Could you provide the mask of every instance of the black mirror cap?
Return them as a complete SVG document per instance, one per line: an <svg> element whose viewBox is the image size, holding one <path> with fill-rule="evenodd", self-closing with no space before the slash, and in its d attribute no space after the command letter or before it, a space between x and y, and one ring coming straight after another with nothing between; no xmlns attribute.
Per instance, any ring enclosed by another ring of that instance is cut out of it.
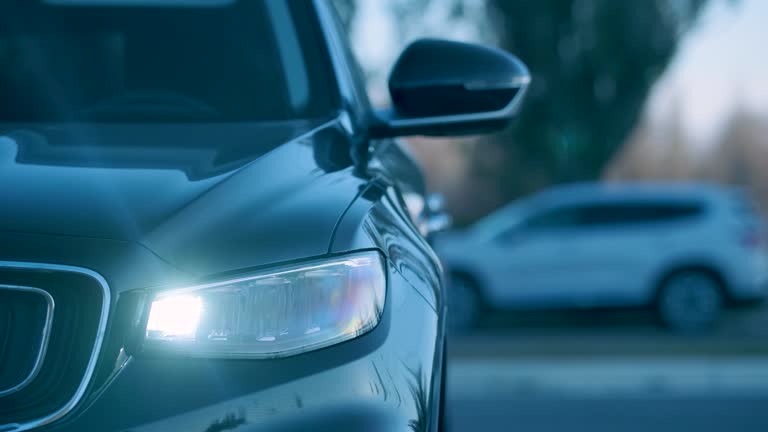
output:
<svg viewBox="0 0 768 432"><path fill-rule="evenodd" d="M466 43L433 39L421 39L410 44L400 56L390 76L389 89L396 110L404 116L417 117L447 115L499 110L508 105L523 85L530 81L528 70L516 57L502 50Z"/></svg>
<svg viewBox="0 0 768 432"><path fill-rule="evenodd" d="M459 135L488 132L500 129L508 125L515 114L530 81L530 75L526 66L513 55L498 49L458 42L432 39L421 39L409 45L401 55L390 76L389 87L394 109L378 114L379 125L378 132L389 136L418 135Z"/></svg>

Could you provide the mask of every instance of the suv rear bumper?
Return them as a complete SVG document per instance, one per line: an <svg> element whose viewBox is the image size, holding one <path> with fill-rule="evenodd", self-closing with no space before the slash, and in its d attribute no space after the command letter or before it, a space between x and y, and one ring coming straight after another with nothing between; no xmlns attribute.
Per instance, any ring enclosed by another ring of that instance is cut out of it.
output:
<svg viewBox="0 0 768 432"><path fill-rule="evenodd" d="M748 280L743 281L739 283L733 283L729 288L729 295L732 300L739 302L743 302L760 301L768 298L768 275L753 275L753 277Z"/></svg>

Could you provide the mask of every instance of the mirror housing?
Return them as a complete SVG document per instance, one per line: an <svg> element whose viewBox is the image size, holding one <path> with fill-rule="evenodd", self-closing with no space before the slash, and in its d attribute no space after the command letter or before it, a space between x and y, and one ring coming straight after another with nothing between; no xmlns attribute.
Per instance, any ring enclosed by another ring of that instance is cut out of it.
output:
<svg viewBox="0 0 768 432"><path fill-rule="evenodd" d="M389 78L389 89L393 105L392 109L376 112L372 132L374 137L390 137L416 135L434 136L463 135L491 132L502 129L510 123L518 111L531 78L528 69L517 57L502 50L466 43L433 39L422 39L414 42L405 49L397 61Z"/></svg>

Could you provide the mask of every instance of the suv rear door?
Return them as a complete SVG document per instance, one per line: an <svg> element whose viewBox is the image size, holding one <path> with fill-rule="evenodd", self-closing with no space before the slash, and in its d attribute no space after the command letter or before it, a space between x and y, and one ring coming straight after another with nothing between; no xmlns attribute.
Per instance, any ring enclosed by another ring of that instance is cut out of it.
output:
<svg viewBox="0 0 768 432"><path fill-rule="evenodd" d="M667 259L667 239L687 228L693 218L701 213L701 206L694 202L672 200L622 199L590 203L581 207L581 218L578 230L574 230L565 240L567 245L566 255L580 271L574 275L574 279L586 286L581 289L587 297L582 300L588 305L625 306L646 304L652 292L655 278Z"/></svg>
<svg viewBox="0 0 768 432"><path fill-rule="evenodd" d="M521 307L572 307L641 305L647 302L657 273L667 258L664 246L670 236L681 232L700 211L700 207L694 203L664 200L596 199L572 204L552 207L532 212L522 223L498 236L490 244L485 258L490 270L487 276L492 281L490 295L503 305Z"/></svg>

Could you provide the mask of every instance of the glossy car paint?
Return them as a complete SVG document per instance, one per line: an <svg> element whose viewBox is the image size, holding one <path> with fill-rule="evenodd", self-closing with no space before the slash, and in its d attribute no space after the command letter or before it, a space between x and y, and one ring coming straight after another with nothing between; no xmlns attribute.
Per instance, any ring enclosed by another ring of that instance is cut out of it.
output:
<svg viewBox="0 0 768 432"><path fill-rule="evenodd" d="M420 189L418 172L403 173L392 162L404 158L393 141L369 142L364 137L359 113L365 109L348 76L336 76L346 105L336 118L276 126L270 131L210 125L75 126L69 129L53 125L3 125L0 131L0 261L64 264L91 269L106 279L112 294L108 324L96 370L83 398L66 417L43 428L57 431L291 430L436 430L443 352L443 310L439 262L411 222L400 195L404 188ZM388 270L387 299L382 320L372 332L342 344L288 358L269 360L209 360L144 355L138 342L142 329L134 319L150 291L174 288L281 264L366 249L380 250L386 257ZM323 2L316 2L330 41L337 75L349 73L350 67L331 29ZM353 166L349 149L364 145L373 149L369 171ZM90 141L123 140L120 153L94 155ZM154 152L151 140L178 140L180 148ZM57 152L51 141L72 143L76 151ZM226 136L227 146L204 145Z"/></svg>
<svg viewBox="0 0 768 432"><path fill-rule="evenodd" d="M3 207L11 210L2 217L18 223L0 233L2 260L56 263L87 267L106 277L118 304L137 290L171 288L230 272L349 250L379 248L388 256L390 271L385 318L371 334L339 346L286 359L266 361L210 361L170 358L146 359L126 346L117 348L117 371L95 386L63 430L153 430L185 429L198 424L204 429L233 413L251 423L268 425L273 431L281 421L296 421L295 409L336 409L346 417L351 412L372 413L376 424L427 424L425 407L431 406L440 349L436 291L439 282L433 257L390 195L363 193L379 185L351 175L351 168L327 173L314 161L314 137L337 124L331 121L313 132L281 146L252 163L217 176L193 181L184 179L183 173L146 169L28 165L5 157L2 173L4 184L12 184L27 200L16 200L17 195L5 195ZM156 189L174 177L178 178L177 189L168 194L189 199L155 225L149 223L152 214L162 214L169 204ZM132 187L148 195L136 196L135 207L127 208L130 200L110 208L110 196L131 196ZM115 328L115 304L106 343L128 329ZM92 217L95 235L87 236L88 223L76 217ZM415 269L432 274L426 281L412 277ZM101 361L97 377L105 375L104 369L114 365ZM352 201L365 203L345 213ZM248 184L264 184L260 190L248 190ZM62 198L48 205L42 197ZM133 222L128 226L117 223L120 219ZM114 192L114 188L129 188L127 192ZM331 388L336 398L326 396ZM78 205L89 211L76 212ZM330 250L334 227L337 231Z"/></svg>

